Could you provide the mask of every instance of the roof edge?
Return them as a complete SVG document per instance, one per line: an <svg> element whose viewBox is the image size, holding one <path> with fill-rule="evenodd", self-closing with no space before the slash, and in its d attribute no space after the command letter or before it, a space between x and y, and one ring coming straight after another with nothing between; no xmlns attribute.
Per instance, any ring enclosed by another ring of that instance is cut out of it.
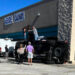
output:
<svg viewBox="0 0 75 75"><path fill-rule="evenodd" d="M45 3L51 1L55 1L53 0L43 0L39 2L28 6L20 9L7 14L0 17L1 20L4 16L5 17L11 15L20 11L24 11L22 10L27 9L35 6L40 4Z"/></svg>

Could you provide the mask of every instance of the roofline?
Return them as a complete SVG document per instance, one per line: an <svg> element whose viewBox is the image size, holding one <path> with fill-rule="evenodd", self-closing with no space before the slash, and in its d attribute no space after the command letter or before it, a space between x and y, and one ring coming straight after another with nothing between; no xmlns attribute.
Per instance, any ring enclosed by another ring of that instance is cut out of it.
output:
<svg viewBox="0 0 75 75"><path fill-rule="evenodd" d="M20 11L23 11L25 9L29 9L30 8L38 5L44 3L51 1L55 1L53 0L45 0L41 1L32 5L22 8L18 10L12 12L0 17L0 19L7 16L11 15Z"/></svg>

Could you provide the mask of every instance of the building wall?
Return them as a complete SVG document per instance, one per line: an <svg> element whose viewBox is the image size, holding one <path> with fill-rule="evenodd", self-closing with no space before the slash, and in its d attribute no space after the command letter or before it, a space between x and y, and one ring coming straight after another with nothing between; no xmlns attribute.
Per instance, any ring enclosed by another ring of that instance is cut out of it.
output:
<svg viewBox="0 0 75 75"><path fill-rule="evenodd" d="M54 27L49 27L41 28L37 29L38 31L39 36L51 37L56 38L57 36L57 26L52 26ZM0 34L0 38L13 38L15 40L20 39L24 39L24 38L23 34L24 36L23 31L19 31L21 32L10 33L4 34Z"/></svg>
<svg viewBox="0 0 75 75"><path fill-rule="evenodd" d="M75 0L73 0L73 8L72 12L73 10L72 15L72 24L71 35L71 39L70 52L70 61L72 61L75 65Z"/></svg>
<svg viewBox="0 0 75 75"><path fill-rule="evenodd" d="M58 40L62 41L67 40L69 44L69 55L70 53L69 60L72 61L75 65L75 0L59 0L58 7Z"/></svg>
<svg viewBox="0 0 75 75"><path fill-rule="evenodd" d="M38 3L31 6L27 7L15 12L11 13L0 18L0 34L2 34L13 33L22 31L22 28L28 24L30 24L30 26L37 15L39 12L40 14L40 16L36 22L35 25L37 28L41 28L53 26L57 25L57 0L49 0L47 1ZM18 12L22 12L20 11L24 11L25 15L25 17L24 21L22 21L10 24L10 25L5 26L4 23L4 18L10 15L13 15Z"/></svg>
<svg viewBox="0 0 75 75"><path fill-rule="evenodd" d="M59 0L58 3L58 40L62 41L67 40L68 40L69 44L71 39L71 34L72 20L72 0Z"/></svg>

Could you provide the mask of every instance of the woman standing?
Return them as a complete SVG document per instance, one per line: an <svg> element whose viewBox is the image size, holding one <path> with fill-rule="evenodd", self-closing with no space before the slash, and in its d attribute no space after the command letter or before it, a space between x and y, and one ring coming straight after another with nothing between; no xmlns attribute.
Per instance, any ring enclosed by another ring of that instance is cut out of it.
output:
<svg viewBox="0 0 75 75"><path fill-rule="evenodd" d="M32 61L34 50L33 45L32 47L31 42L28 42L28 46L26 48L26 52L28 52L28 63L32 65Z"/></svg>
<svg viewBox="0 0 75 75"><path fill-rule="evenodd" d="M26 46L26 44L24 48L23 47L22 43L21 45L20 43L20 47L17 51L18 55L18 63L23 63L23 59Z"/></svg>
<svg viewBox="0 0 75 75"><path fill-rule="evenodd" d="M32 27L35 38L35 40L38 40L39 35L38 34L37 30L34 26Z"/></svg>

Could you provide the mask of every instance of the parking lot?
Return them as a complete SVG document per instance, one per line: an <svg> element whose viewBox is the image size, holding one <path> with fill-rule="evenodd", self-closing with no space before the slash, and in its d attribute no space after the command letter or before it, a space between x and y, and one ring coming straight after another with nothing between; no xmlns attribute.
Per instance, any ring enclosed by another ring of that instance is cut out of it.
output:
<svg viewBox="0 0 75 75"><path fill-rule="evenodd" d="M51 64L37 63L33 63L32 65L28 65L27 62L25 62L22 64L18 64L14 61L10 60L12 61L8 60L4 59L5 58L0 58L0 75L75 75L75 65L69 64ZM9 59L11 59L10 57Z"/></svg>

